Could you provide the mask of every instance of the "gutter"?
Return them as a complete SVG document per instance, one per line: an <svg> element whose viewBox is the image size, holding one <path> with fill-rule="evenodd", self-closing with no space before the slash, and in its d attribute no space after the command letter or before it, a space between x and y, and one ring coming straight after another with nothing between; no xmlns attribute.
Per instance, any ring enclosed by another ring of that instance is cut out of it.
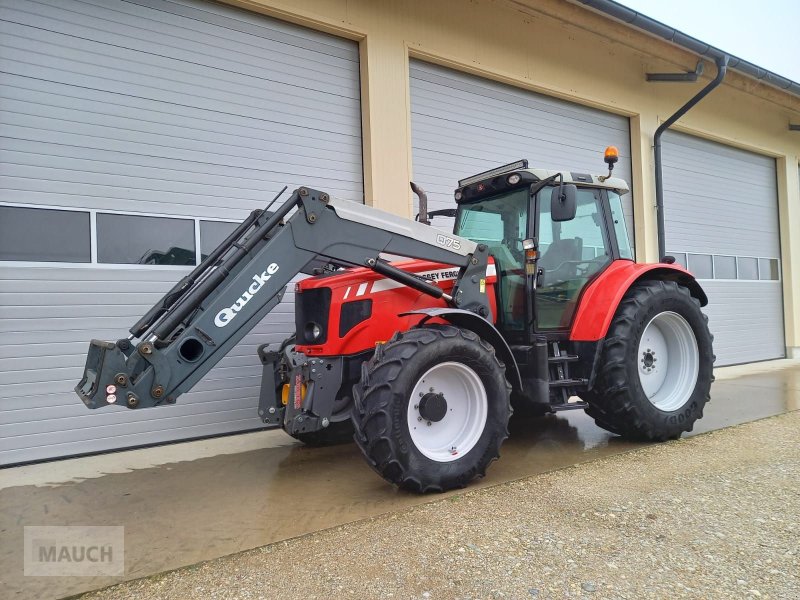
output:
<svg viewBox="0 0 800 600"><path fill-rule="evenodd" d="M761 81L795 96L800 97L800 84L794 81L727 53L721 50L647 16L624 6L612 0L573 0L608 16L677 45L695 54L717 61L726 57L728 58L728 67L754 79Z"/></svg>
<svg viewBox="0 0 800 600"><path fill-rule="evenodd" d="M657 128L654 137L655 186L656 190L657 227L658 249L658 259L663 262L666 255L663 180L662 155L661 138L664 132L713 90L721 84L726 74L728 66L728 56L723 56L715 60L718 71L716 77Z"/></svg>

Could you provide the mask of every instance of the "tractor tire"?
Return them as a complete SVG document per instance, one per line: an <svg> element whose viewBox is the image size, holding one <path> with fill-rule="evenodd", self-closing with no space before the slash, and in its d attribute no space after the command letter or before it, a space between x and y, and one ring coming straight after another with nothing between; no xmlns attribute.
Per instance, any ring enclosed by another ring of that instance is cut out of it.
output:
<svg viewBox="0 0 800 600"><path fill-rule="evenodd" d="M629 439L640 441L662 441L679 438L683 432L691 431L696 420L702 417L705 405L710 401L710 387L713 380L713 337L709 330L706 316L701 312L699 301L692 296L687 288L671 281L646 281L632 285L621 301L603 344L602 354L595 368L595 383L586 398L588 405L586 411L600 427Z"/></svg>
<svg viewBox="0 0 800 600"><path fill-rule="evenodd" d="M511 414L510 395L511 387L505 377L505 366L496 356L493 348L471 331L451 326L434 325L397 333L384 345L378 345L372 358L362 365L362 378L354 388L353 418L356 442L373 469L387 481L404 489L420 493L439 492L462 487L483 476L489 464L498 458L501 444L508 436L508 424Z"/></svg>
<svg viewBox="0 0 800 600"><path fill-rule="evenodd" d="M326 428L315 431L290 435L304 444L311 447L322 447L345 444L353 441L354 428L350 419L338 422L333 422Z"/></svg>

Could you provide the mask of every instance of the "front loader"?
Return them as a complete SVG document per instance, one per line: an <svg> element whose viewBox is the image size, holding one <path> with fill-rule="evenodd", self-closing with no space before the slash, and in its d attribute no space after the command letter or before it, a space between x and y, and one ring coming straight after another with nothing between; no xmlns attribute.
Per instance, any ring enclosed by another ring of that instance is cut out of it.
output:
<svg viewBox="0 0 800 600"><path fill-rule="evenodd" d="M456 208L428 213L423 190L417 222L301 186L276 212L254 211L228 238L130 329L130 337L113 342L92 340L83 377L75 390L89 409L118 404L133 409L172 404L197 382L281 301L285 288L298 273L310 276L295 285L296 333L274 349L263 345L258 351L263 367L259 416L307 444L320 445L354 438L369 463L385 480L416 492L441 491L464 486L483 475L507 437L510 414L585 409L602 428L629 438L653 441L677 438L702 416L713 378L712 338L700 308L708 299L692 275L665 256L658 265L633 262L622 212L621 196L627 192L625 181L607 176L529 169L525 160L460 181L455 194ZM428 226L436 214L456 217L453 235Z"/></svg>

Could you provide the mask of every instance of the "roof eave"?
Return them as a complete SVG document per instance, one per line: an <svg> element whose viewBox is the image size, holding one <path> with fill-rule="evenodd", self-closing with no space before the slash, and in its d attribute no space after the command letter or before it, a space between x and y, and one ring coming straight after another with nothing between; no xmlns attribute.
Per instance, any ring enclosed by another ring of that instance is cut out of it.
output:
<svg viewBox="0 0 800 600"><path fill-rule="evenodd" d="M730 54L634 10L624 6L612 0L570 0L584 5L608 16L652 35L666 40L691 52L715 60L724 56L729 58L728 67L745 75L800 98L800 84L794 81Z"/></svg>

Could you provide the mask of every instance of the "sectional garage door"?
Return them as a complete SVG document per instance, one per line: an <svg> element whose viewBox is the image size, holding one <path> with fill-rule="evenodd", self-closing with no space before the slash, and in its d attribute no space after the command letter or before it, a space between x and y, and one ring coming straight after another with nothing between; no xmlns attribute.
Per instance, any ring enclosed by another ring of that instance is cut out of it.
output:
<svg viewBox="0 0 800 600"><path fill-rule="evenodd" d="M709 297L707 312L711 329L715 336L715 350L718 366L784 357L785 353L776 172L774 159L676 132L666 132L663 141L666 249L699 278Z"/></svg>
<svg viewBox="0 0 800 600"><path fill-rule="evenodd" d="M414 179L428 192L430 209L454 207L453 193L458 180L503 164L526 158L531 166L585 173L604 173L603 151L609 144L619 147L620 159L613 173L631 183L631 162L629 120L624 117L534 93L416 60L410 63L411 113ZM624 207L629 234L633 240L632 198L629 194L624 197Z"/></svg>
<svg viewBox="0 0 800 600"><path fill-rule="evenodd" d="M256 412L260 373L255 350L258 343L279 341L293 328L292 295L177 405L140 413L116 407L89 413L71 390L80 377L89 338L116 339L206 251L252 209L263 206L284 185L308 184L354 200L363 200L358 53L357 44L215 3L187 0L0 0L0 347L0 463L7 464L250 429L261 426Z"/></svg>

